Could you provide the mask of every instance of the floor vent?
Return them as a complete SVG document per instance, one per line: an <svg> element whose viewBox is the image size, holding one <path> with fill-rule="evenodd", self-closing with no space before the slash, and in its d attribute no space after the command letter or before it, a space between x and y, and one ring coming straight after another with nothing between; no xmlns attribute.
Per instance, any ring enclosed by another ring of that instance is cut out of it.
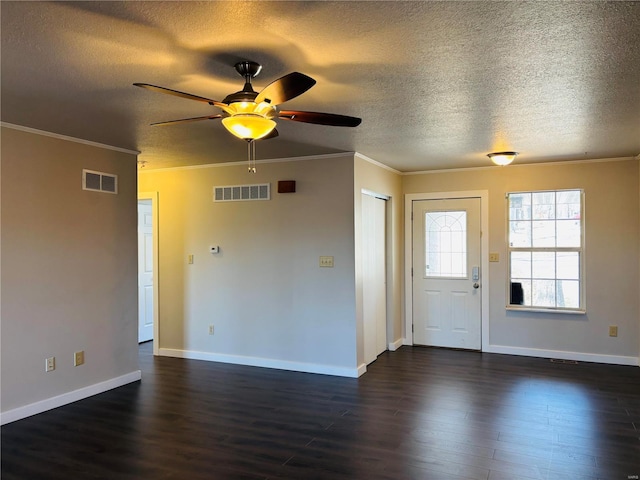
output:
<svg viewBox="0 0 640 480"><path fill-rule="evenodd" d="M244 201L265 200L270 200L270 183L265 184L242 185L228 186L220 186L214 187L214 193L213 202L219 202Z"/></svg>
<svg viewBox="0 0 640 480"><path fill-rule="evenodd" d="M116 175L106 173L83 169L82 174L82 188L85 190L116 194L117 194L117 184L118 176Z"/></svg>
<svg viewBox="0 0 640 480"><path fill-rule="evenodd" d="M572 364L578 364L578 362L574 360L557 359L553 358L549 360L553 363Z"/></svg>

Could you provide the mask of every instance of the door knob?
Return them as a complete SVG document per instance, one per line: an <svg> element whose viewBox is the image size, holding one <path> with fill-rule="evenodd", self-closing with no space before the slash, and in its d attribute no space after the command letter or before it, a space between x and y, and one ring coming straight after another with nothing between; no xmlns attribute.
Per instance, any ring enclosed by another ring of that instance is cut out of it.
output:
<svg viewBox="0 0 640 480"><path fill-rule="evenodd" d="M478 289L479 288L479 284L478 283L474 283L473 286L474 289Z"/></svg>

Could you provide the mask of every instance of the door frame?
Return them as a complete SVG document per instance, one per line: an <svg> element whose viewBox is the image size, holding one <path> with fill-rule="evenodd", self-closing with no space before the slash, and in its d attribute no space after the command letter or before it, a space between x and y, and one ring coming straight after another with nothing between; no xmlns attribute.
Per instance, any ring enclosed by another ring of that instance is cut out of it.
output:
<svg viewBox="0 0 640 480"><path fill-rule="evenodd" d="M151 200L152 220L153 267L153 353L156 357L159 353L159 346L160 342L159 333L159 281L158 240L158 191L153 192L138 192L137 196L137 200Z"/></svg>
<svg viewBox="0 0 640 480"><path fill-rule="evenodd" d="M360 199L360 219L359 226L361 234L360 243L360 251L363 252L363 239L362 235L363 229L363 217L362 196L365 195L385 202L384 209L384 226L385 224L384 239L385 246L384 253L384 263L385 301L385 310L384 314L385 320L385 350L392 350L392 342L390 342L390 320L392 317L390 313L390 294L389 290L391 283L389 279L389 273L390 267L389 262L390 254L390 230L389 226L390 222L391 203L392 197L388 195L379 193L362 187ZM364 343L365 338L364 331L364 284L362 281L361 298L361 314L363 330L363 364L368 365L365 353L366 347ZM360 274L362 274L362 260L360 266Z"/></svg>
<svg viewBox="0 0 640 480"><path fill-rule="evenodd" d="M360 193L375 197L385 201L385 227L386 231L385 238L385 253L386 309L386 328L387 348L390 352L398 349L401 345L394 342L394 327L393 323L394 313L393 277L394 265L393 261L395 239L393 235L394 201L394 197L390 195L378 192L374 190L362 188Z"/></svg>
<svg viewBox="0 0 640 480"><path fill-rule="evenodd" d="M486 351L489 346L489 229L488 200L489 195L488 190L474 190L470 191L462 191L406 194L405 198L405 294L405 332L403 345L413 345L413 277L412 273L413 261L413 225L412 214L414 201L451 199L480 198L481 260L481 278L482 282L481 301L481 351Z"/></svg>

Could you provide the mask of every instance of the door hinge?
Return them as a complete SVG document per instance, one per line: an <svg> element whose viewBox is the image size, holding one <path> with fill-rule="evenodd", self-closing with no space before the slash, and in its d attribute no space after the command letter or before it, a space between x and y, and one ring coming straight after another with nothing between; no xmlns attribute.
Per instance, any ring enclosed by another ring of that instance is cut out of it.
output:
<svg viewBox="0 0 640 480"><path fill-rule="evenodd" d="M414 331L414 326L412 323L412 334Z"/></svg>
<svg viewBox="0 0 640 480"><path fill-rule="evenodd" d="M411 269L411 275L413 278L413 266Z"/></svg>

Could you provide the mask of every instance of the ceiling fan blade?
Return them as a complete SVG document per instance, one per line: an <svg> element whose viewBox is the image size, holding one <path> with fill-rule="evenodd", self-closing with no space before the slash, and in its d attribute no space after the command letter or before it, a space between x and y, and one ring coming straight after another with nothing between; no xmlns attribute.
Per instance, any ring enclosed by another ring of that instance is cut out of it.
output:
<svg viewBox="0 0 640 480"><path fill-rule="evenodd" d="M335 114L314 112L296 111L280 111L278 116L285 119L302 122L316 124L333 126L350 127L354 127L359 126L362 120L360 118Z"/></svg>
<svg viewBox="0 0 640 480"><path fill-rule="evenodd" d="M255 99L256 103L266 102L274 106L283 103L296 97L310 89L316 82L313 78L298 72L293 72L276 80L265 87L258 95Z"/></svg>
<svg viewBox="0 0 640 480"><path fill-rule="evenodd" d="M183 92L167 88L144 83L135 83L132 85L161 93L169 94L175 96L179 97L198 101L221 107L226 107L227 105L218 101Z"/></svg>
<svg viewBox="0 0 640 480"><path fill-rule="evenodd" d="M153 123L150 125L155 126L160 126L191 122L204 120L221 118L225 115L216 115L197 117L181 119L161 122Z"/></svg>

